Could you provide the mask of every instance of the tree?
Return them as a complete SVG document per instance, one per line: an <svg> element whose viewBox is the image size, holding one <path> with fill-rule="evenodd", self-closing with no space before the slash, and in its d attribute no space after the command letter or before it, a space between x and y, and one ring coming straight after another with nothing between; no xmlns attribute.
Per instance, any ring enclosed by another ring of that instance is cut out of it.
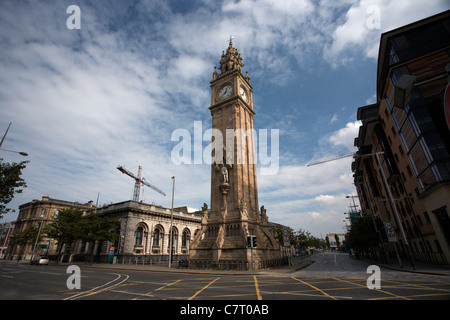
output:
<svg viewBox="0 0 450 320"><path fill-rule="evenodd" d="M334 235L336 243L338 249L340 246L340 240L338 235L336 233L335 236Z"/></svg>
<svg viewBox="0 0 450 320"><path fill-rule="evenodd" d="M322 239L312 236L310 232L300 229L299 230L296 234L296 238L297 244L301 247L312 247L316 248L323 247L326 245L326 241Z"/></svg>
<svg viewBox="0 0 450 320"><path fill-rule="evenodd" d="M330 241L328 235L327 235L325 239L325 243L327 248L331 247L330 246Z"/></svg>
<svg viewBox="0 0 450 320"><path fill-rule="evenodd" d="M274 225L271 230L273 234L275 239L279 245L283 246L284 245L283 234L284 227L280 225ZM296 246L296 237L295 237L292 229L288 227L290 240L290 245Z"/></svg>
<svg viewBox="0 0 450 320"><path fill-rule="evenodd" d="M66 208L61 210L55 220L46 226L44 230L48 237L55 239L58 243L59 247L58 258L59 263L61 255L63 244L70 244L77 240L81 238L81 229L79 223L82 217L83 213L82 209L72 208Z"/></svg>
<svg viewBox="0 0 450 320"><path fill-rule="evenodd" d="M77 240L81 240L85 242L106 241L112 241L118 239L118 235L115 231L118 225L118 221L115 219L110 219L91 212L84 216L82 210L77 208L68 208L66 209L62 209L54 221L45 227L45 232L47 236L56 240L60 246L58 254L58 261L60 261L63 244L71 244ZM93 259L94 252L92 249L91 254L91 263Z"/></svg>
<svg viewBox="0 0 450 320"><path fill-rule="evenodd" d="M23 161L19 163L12 163L2 162L2 159L0 159L0 216L9 212L11 209L6 207L7 204L13 200L15 192L21 194L26 186L25 180L21 178L22 171L26 166L29 161Z"/></svg>
<svg viewBox="0 0 450 320"><path fill-rule="evenodd" d="M20 232L15 234L14 235L13 240L15 245L19 245L23 247L21 249L22 253L18 255L18 259L20 259L21 255L24 254L25 246L28 245L33 245L36 243L36 239L38 235L38 227L34 226L32 226ZM40 242L42 237L42 232L39 236L39 239L37 239L37 243L39 243Z"/></svg>
<svg viewBox="0 0 450 320"><path fill-rule="evenodd" d="M364 250L376 246L380 243L380 239L375 229L374 222L370 216L363 216L365 217L358 218L358 220L352 224L350 231L348 235L348 245L358 250ZM380 219L376 218L375 222L379 231L383 229L382 223Z"/></svg>
<svg viewBox="0 0 450 320"><path fill-rule="evenodd" d="M119 225L118 220L100 216L96 213L92 212L81 219L79 226L81 231L79 240L82 240L86 242L105 241L113 241L118 239L119 235L115 231ZM94 251L92 247L91 253L91 257L90 261L92 264L94 253Z"/></svg>

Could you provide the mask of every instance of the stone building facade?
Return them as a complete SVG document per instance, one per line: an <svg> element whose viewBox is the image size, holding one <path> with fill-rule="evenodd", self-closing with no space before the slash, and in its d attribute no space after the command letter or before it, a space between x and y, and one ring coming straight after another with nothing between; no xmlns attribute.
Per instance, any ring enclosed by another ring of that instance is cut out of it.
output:
<svg viewBox="0 0 450 320"><path fill-rule="evenodd" d="M34 250L34 244L22 245L14 244L14 234L20 233L31 227L36 227L41 230L46 225L53 221L54 219L62 209L71 208L77 208L82 210L86 213L95 209L92 200L85 204L50 198L48 195L44 195L41 200L35 199L19 206L19 213L16 221L15 222L15 227L11 242L6 252L5 257L7 259L17 259L26 260L31 259L33 254L56 255L57 251L57 243L53 239L43 238L40 242L38 247Z"/></svg>
<svg viewBox="0 0 450 320"><path fill-rule="evenodd" d="M107 254L112 244L119 263L125 261L133 260L134 257L141 257L145 260L166 260L169 254L169 244L170 228L172 223L173 237L173 249L172 253L176 260L186 259L188 254L191 241L201 227L201 219L202 213L197 211L192 211L185 207L174 208L173 213L173 220L171 223L171 209L153 204L148 204L131 200L103 206L104 207L96 209L99 215L117 219L120 223L119 234L119 239L113 243L102 244L101 255Z"/></svg>

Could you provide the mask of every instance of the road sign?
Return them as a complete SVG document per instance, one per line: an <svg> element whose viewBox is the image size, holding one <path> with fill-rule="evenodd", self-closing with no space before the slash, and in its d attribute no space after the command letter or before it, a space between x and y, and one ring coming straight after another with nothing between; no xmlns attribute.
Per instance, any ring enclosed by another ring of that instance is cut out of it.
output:
<svg viewBox="0 0 450 320"><path fill-rule="evenodd" d="M109 248L108 261L109 264L112 264L113 262L115 250L115 246L111 245Z"/></svg>
<svg viewBox="0 0 450 320"><path fill-rule="evenodd" d="M389 242L396 242L397 240L397 238L394 226L390 221L386 221L382 223L384 224L384 226Z"/></svg>
<svg viewBox="0 0 450 320"><path fill-rule="evenodd" d="M283 229L283 244L285 247L289 247L290 245L290 238L289 229L285 229L287 228Z"/></svg>

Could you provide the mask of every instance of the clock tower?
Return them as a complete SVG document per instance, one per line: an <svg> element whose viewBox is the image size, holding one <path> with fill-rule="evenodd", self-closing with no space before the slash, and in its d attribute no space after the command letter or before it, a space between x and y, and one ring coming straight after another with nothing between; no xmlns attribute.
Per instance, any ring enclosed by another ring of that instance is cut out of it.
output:
<svg viewBox="0 0 450 320"><path fill-rule="evenodd" d="M210 108L213 132L211 178L211 206L209 210L206 203L203 208L202 228L191 243L190 254L190 267L208 266L223 268L233 265L241 268L244 264L248 268L253 261L253 268L261 267L280 259L280 249L268 227L268 220L264 207L259 208L257 188L255 146L254 138L253 120L255 113L253 109L253 91L248 73L244 76L242 72L243 65L241 56L233 46L231 37L226 52L222 52L219 74L215 66L211 83L211 104ZM256 247L248 246L247 238L251 236L256 239Z"/></svg>

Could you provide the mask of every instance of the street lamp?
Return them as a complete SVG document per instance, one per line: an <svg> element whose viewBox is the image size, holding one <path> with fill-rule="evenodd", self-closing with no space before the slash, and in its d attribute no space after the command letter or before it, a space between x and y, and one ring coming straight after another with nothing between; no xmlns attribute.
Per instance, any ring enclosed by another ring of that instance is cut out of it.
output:
<svg viewBox="0 0 450 320"><path fill-rule="evenodd" d="M11 121L0 143L0 150L11 152L17 153L23 156L28 156L28 154L24 152L20 152L7 149L1 148L2 145L8 132L10 127L12 123Z"/></svg>
<svg viewBox="0 0 450 320"><path fill-rule="evenodd" d="M38 232L36 238L33 250L32 255L30 259L31 262L33 258L34 258L37 244L39 239L43 223L44 223L45 213L46 215L46 209L42 209L41 212L41 217L42 219L40 225L38 221L39 227Z"/></svg>
<svg viewBox="0 0 450 320"><path fill-rule="evenodd" d="M169 268L171 268L172 260L173 242L173 214L174 196L175 178L175 176L172 177L173 183L172 197L171 216L171 221L169 235Z"/></svg>

